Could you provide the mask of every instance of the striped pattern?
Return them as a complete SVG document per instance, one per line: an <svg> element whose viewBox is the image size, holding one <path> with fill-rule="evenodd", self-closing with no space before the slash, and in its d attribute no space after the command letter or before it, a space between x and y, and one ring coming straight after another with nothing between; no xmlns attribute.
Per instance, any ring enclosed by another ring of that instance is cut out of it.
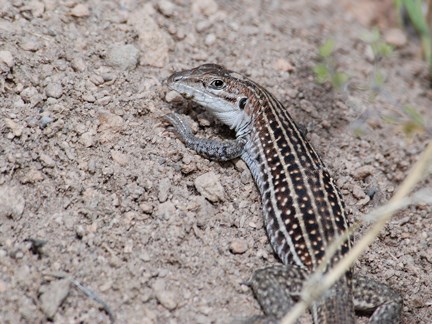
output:
<svg viewBox="0 0 432 324"><path fill-rule="evenodd" d="M283 105L261 86L248 80L248 88L250 89L249 106L252 121L249 132L251 137L242 156L250 168L258 186L261 194L266 227L271 243L281 260L286 264L293 262L299 266L310 270L315 269L323 258L327 246L335 236L345 230L348 226L343 200L333 180L326 169L321 159L302 134ZM346 242L342 249L332 260L335 261L349 250L351 242Z"/></svg>
<svg viewBox="0 0 432 324"><path fill-rule="evenodd" d="M173 114L167 119L173 124L181 138L191 148L206 147L199 152L220 160L227 160L240 156L249 167L261 194L266 229L272 245L280 259L287 265L294 264L300 272L312 273L320 264L330 243L349 226L342 198L340 193L319 156L302 134L283 105L261 86L237 73L226 70L222 67L214 64L205 64L197 68L173 74L168 80L168 85L186 97L202 105L224 123L236 130L237 138L233 146L239 154L227 153L217 156L212 153L226 144L198 140L192 136L187 136L181 121ZM354 322L351 292L352 288L352 272L348 273L338 281L322 300L315 303L312 308L313 320L320 323L350 323ZM351 247L351 241L347 240L325 267L327 272ZM265 283L262 290L271 309L274 304Z"/></svg>

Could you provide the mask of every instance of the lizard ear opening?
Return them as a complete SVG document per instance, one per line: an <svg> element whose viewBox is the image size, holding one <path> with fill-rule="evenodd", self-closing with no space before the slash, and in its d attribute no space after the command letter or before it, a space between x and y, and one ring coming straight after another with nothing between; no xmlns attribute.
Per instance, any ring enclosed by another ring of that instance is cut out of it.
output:
<svg viewBox="0 0 432 324"><path fill-rule="evenodd" d="M241 98L239 101L239 107L242 111L244 109L247 102L247 98Z"/></svg>

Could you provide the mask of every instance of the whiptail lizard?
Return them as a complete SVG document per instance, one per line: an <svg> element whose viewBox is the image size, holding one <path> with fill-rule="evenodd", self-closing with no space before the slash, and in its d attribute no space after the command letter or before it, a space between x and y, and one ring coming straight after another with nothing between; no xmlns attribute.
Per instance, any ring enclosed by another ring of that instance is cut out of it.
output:
<svg viewBox="0 0 432 324"><path fill-rule="evenodd" d="M251 287L266 316L264 320L276 321L284 316L299 297L304 281L323 261L325 252L330 243L349 226L342 196L321 159L300 131L283 105L261 86L242 75L215 64L205 64L193 69L175 73L167 79L167 86L185 97L201 105L209 112L236 132L236 140L222 141L196 138L190 129L176 113L166 114L165 119L171 123L180 139L190 148L210 159L224 161L240 157L248 165L261 195L266 230L274 250L284 264L255 271L251 281ZM363 277L354 277L349 270L322 298L313 304L311 311L314 323L354 323L354 309L366 313L373 313L369 323L399 323L402 304L402 298L387 286ZM333 265L350 250L352 242L348 239L325 266L325 271L330 271Z"/></svg>

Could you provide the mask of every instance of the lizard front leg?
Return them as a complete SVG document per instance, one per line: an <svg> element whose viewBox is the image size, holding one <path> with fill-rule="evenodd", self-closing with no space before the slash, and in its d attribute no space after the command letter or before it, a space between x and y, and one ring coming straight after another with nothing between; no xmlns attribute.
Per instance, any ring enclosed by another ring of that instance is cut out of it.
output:
<svg viewBox="0 0 432 324"><path fill-rule="evenodd" d="M235 140L219 141L215 140L198 138L192 132L190 126L187 125L177 113L171 113L164 116L164 119L173 126L178 136L185 144L189 148L211 160L222 161L227 161L238 157L242 154L246 141L244 138L238 138Z"/></svg>

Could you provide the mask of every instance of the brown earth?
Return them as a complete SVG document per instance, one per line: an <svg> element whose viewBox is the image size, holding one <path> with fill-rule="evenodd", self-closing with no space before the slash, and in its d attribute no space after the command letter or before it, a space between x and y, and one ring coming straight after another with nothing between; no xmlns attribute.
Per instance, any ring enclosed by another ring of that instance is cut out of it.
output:
<svg viewBox="0 0 432 324"><path fill-rule="evenodd" d="M257 269L276 262L264 231L258 194L248 170L242 161L223 163L208 161L190 151L160 124L160 117L173 110L184 113L199 135L229 137L233 135L196 106L167 93L162 81L174 71L212 61L243 73L265 86L284 102L295 119L308 130L308 136L332 172L345 197L352 219L356 219L389 199L429 140L425 132L409 139L394 125L386 122L377 115L397 111L402 104L416 107L429 127L432 117L432 92L427 79L427 66L421 59L418 39L409 34L407 40L398 27L389 2L359 1L219 1L209 0L119 1L33 0L0 0L0 8L0 248L0 323L39 323L51 318L54 323L106 323L110 319L102 307L60 276L70 276L95 293L108 304L119 323L225 323L261 312L249 288L241 284ZM401 293L404 299L403 323L430 323L432 316L432 242L431 207L415 205L397 214L355 266L356 271L386 283ZM399 47L378 65L385 77L384 91L370 102L363 93L337 95L329 86L315 83L311 69L318 61L318 47L327 39L336 40L336 64L358 81L366 83L374 70L369 47L359 37L377 23L386 39ZM369 111L362 137L353 136L353 125ZM422 186L431 185L426 176Z"/></svg>

